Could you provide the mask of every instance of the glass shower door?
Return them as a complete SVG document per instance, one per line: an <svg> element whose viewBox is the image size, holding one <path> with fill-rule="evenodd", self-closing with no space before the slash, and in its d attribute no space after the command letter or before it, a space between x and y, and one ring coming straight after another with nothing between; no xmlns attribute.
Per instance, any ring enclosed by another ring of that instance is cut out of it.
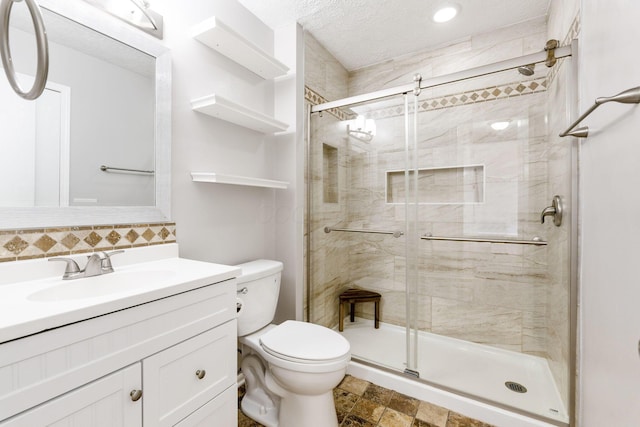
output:
<svg viewBox="0 0 640 427"><path fill-rule="evenodd" d="M381 294L381 327L374 328L374 303L355 303L353 323L347 315L342 333L351 343L353 358L414 376L432 385L555 421L567 422L571 391L571 289L572 244L576 244L572 216L567 214L559 228L550 221L541 225L540 214L557 194L571 212L575 179L575 149L556 136L563 128L568 107L571 65L525 77L512 69L423 89L421 95L406 94L311 114L309 239L310 285L307 297L310 321L337 329L339 315L338 298L345 289L358 288Z"/></svg>
<svg viewBox="0 0 640 427"><path fill-rule="evenodd" d="M407 278L415 268L415 262L406 259L415 257L415 251L407 247L407 236L415 235L415 229L407 229L407 217L411 215L410 182L413 177L406 172L409 159L407 106L404 94L334 110L311 114L310 177L310 281L308 300L309 321L337 329L339 312L338 300L341 293L350 288L363 289L381 294L380 308L381 316L379 329L374 328L374 302L356 303L353 323L348 315L344 320L344 336L350 341L354 358L402 372L408 367L408 337L407 328L413 302L407 295Z"/></svg>
<svg viewBox="0 0 640 427"><path fill-rule="evenodd" d="M525 78L514 69L423 90L414 112L416 141L411 171L415 178L414 205L416 233L420 241L415 252L417 284L407 283L415 305L411 318L417 370L421 380L503 405L517 408L558 421L568 421L566 406L568 400L569 309L570 217L558 228L551 219L542 224L540 214L557 193L565 204L571 199L572 176L570 146L558 140L557 116L563 116L566 68L557 75L543 73Z"/></svg>

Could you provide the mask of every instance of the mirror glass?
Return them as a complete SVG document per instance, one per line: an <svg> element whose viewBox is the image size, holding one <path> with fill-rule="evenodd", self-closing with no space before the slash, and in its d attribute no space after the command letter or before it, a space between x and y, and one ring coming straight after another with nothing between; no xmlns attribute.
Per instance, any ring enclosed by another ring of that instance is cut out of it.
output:
<svg viewBox="0 0 640 427"><path fill-rule="evenodd" d="M35 101L27 101L12 92L4 73L0 73L0 151L4 165L0 170L0 208L56 207L154 206L158 204L156 186L156 141L157 133L156 100L157 96L156 57L42 7L43 17L49 41L50 66L47 86L42 96ZM9 39L14 64L23 90L30 87L36 67L36 47L30 15L23 3L15 3L11 14Z"/></svg>
<svg viewBox="0 0 640 427"><path fill-rule="evenodd" d="M50 45L50 68L47 91L36 101L25 101L7 89L5 77L0 73L0 139L0 154L5 161L0 169L0 229L11 229L164 222L170 221L171 155L171 58L169 49L156 39L82 1L39 0ZM14 2L10 22L10 44L21 86L28 91L35 70L36 49L31 20L24 2ZM136 171L101 170L102 166Z"/></svg>

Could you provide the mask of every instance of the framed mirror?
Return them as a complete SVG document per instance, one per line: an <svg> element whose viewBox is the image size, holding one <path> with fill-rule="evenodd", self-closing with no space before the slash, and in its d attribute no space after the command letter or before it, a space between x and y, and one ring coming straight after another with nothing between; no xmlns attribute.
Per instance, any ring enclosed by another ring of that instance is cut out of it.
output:
<svg viewBox="0 0 640 427"><path fill-rule="evenodd" d="M127 224L170 221L170 161L171 63L169 50L158 41L81 1L39 0L49 40L50 65L48 82L44 94L35 101L26 101L11 92L7 82L0 75L0 153L6 166L0 169L0 229L12 229L109 224ZM17 2L13 7L10 25L10 44L21 85L26 88L35 72L35 44L32 25L26 7Z"/></svg>

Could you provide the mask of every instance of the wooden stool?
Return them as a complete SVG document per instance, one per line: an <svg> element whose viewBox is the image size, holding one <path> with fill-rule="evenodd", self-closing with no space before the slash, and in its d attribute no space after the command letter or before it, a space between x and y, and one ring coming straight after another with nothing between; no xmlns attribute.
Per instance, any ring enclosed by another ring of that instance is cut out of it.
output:
<svg viewBox="0 0 640 427"><path fill-rule="evenodd" d="M350 304L350 321L354 323L355 311L355 303L360 302L374 302L375 304L374 325L377 330L379 327L379 315L381 294L363 289L349 289L339 294L339 331L343 331L344 325L344 303Z"/></svg>

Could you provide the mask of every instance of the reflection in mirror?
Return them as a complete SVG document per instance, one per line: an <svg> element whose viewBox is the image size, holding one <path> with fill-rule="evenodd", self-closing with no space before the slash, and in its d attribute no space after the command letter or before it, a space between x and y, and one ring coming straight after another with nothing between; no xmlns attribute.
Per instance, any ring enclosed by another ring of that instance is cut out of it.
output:
<svg viewBox="0 0 640 427"><path fill-rule="evenodd" d="M154 206L154 174L102 171L100 165L150 171L154 169L155 58L43 8L43 15L49 39L50 57L50 71L45 95L36 101L27 101L13 94L7 81L0 79L0 126L4 140L2 154L12 167L0 170L0 205L5 207L20 206L70 206L89 205L112 206ZM33 28L26 8L16 8L11 19L10 38L15 67L26 83L35 67Z"/></svg>
<svg viewBox="0 0 640 427"><path fill-rule="evenodd" d="M0 78L0 153L6 166L0 169L0 229L9 229L79 225L162 222L170 220L170 135L171 63L169 50L156 40L83 2L61 2L57 0L40 0L50 48L50 66L48 82L44 95L35 101L26 101L11 92L7 79ZM9 38L15 68L22 86L30 85L35 72L36 50L33 28L27 9L23 3L16 3L12 9Z"/></svg>

